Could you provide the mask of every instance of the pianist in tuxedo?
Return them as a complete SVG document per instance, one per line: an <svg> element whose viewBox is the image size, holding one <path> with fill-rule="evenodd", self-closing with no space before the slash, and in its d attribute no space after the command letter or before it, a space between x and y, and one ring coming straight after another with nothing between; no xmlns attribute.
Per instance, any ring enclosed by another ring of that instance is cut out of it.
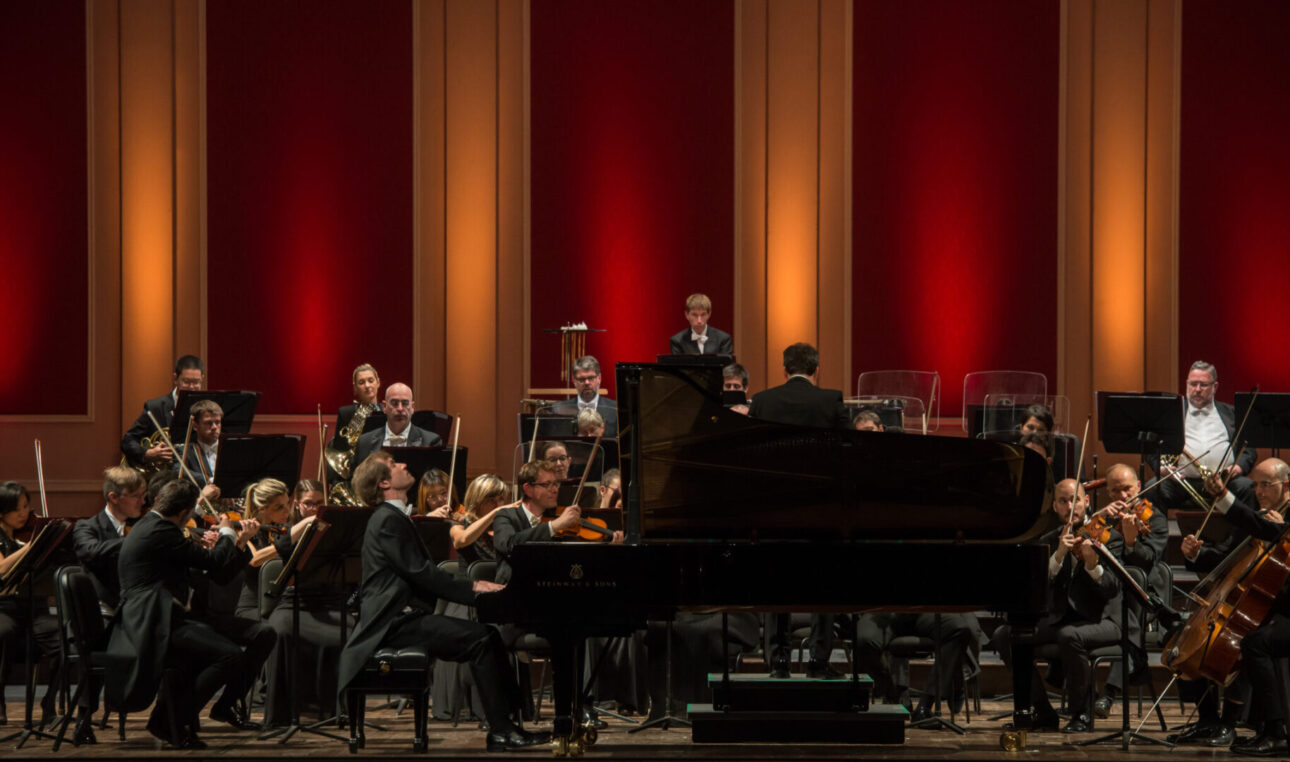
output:
<svg viewBox="0 0 1290 762"><path fill-rule="evenodd" d="M196 734L198 711L223 687L223 696L211 711L211 717L222 722L234 714L234 704L248 689L241 648L186 611L193 596L186 579L189 569L200 569L232 576L251 559L246 543L259 529L258 521L246 520L237 531L227 519L220 521L218 539L210 549L186 538L183 528L191 516L200 492L189 482L175 480L163 487L152 510L136 523L122 545L119 561L121 596L118 625L113 627L105 664L109 703L123 712L139 712L156 698L164 667L177 669L178 679L171 692L180 748L201 749L206 747ZM159 698L146 727L156 737L168 743L172 737L165 701Z"/></svg>
<svg viewBox="0 0 1290 762"><path fill-rule="evenodd" d="M442 439L436 434L412 424L411 418L415 410L412 388L402 383L395 383L388 386L382 408L387 419L385 428L370 431L360 436L356 449L355 463L361 463L372 453L384 446L442 446Z"/></svg>
<svg viewBox="0 0 1290 762"><path fill-rule="evenodd" d="M1093 678L1089 653L1097 648L1118 643L1121 631L1113 615L1120 607L1120 584L1114 574L1104 568L1092 543L1076 534L1086 514L1088 497L1073 478L1057 484L1054 506L1059 517L1075 516L1043 536L1040 541L1052 550L1048 566L1049 590L1049 612L1036 626L1034 645L1056 644L1059 656L1049 673L1049 682L1060 685L1064 676L1070 719L1062 732L1086 732L1092 728L1089 701L1090 682ZM1032 665L1032 698L1035 712L1032 730L1050 731L1059 729L1059 717L1049 702L1043 678ZM996 650L1011 669L1011 631L1007 624L996 629L993 639Z"/></svg>
<svg viewBox="0 0 1290 762"><path fill-rule="evenodd" d="M369 658L380 647L424 646L431 657L469 663L490 728L486 741L488 751L499 751L550 742L549 734L527 733L512 720L520 708L520 695L503 642L496 629L476 622L432 613L439 598L471 605L477 593L501 590L502 586L488 581L471 582L438 569L407 514L407 491L416 482L403 465L376 458L362 462L352 480L358 497L374 509L363 536L359 622L341 654L338 669L338 683L342 696Z"/></svg>
<svg viewBox="0 0 1290 762"><path fill-rule="evenodd" d="M214 482L218 453L219 440L222 430L223 410L214 400L200 400L192 405L193 424L192 439L185 457L185 465L199 485L205 486Z"/></svg>
<svg viewBox="0 0 1290 762"><path fill-rule="evenodd" d="M577 398L558 402L550 407L551 414L576 418L578 414L584 410L593 410L599 414L605 422L605 438L616 438L618 434L618 422L616 402L610 398L598 395L602 380L600 364L594 356L588 355L576 359L572 370L574 385L577 391Z"/></svg>
<svg viewBox="0 0 1290 762"><path fill-rule="evenodd" d="M364 408L370 413L382 412L379 401L380 379L376 370L371 364L365 363L356 367L352 373L353 403L339 408L332 443L336 447L344 447L344 443L337 441L341 431L350 423L357 409Z"/></svg>
<svg viewBox="0 0 1290 762"><path fill-rule="evenodd" d="M184 355L177 359L172 376L172 389L170 393L145 401L143 410L123 436L120 448L130 465L140 467L150 464L169 463L173 461L172 454L163 441L145 449L144 440L156 433L156 428L149 417L149 411L164 427L171 424L179 390L198 391L204 387L204 366L198 356Z"/></svg>
<svg viewBox="0 0 1290 762"><path fill-rule="evenodd" d="M804 427L847 429L852 425L844 405L841 391L818 388L816 384L819 362L818 350L806 343L795 343L782 352L785 383L758 393L751 402L749 413L751 418ZM818 614L811 618L810 659L807 676L836 679L844 676L828 665L832 647L833 616ZM777 614L767 628L770 641L770 669L772 677L789 678L789 614Z"/></svg>
<svg viewBox="0 0 1290 762"><path fill-rule="evenodd" d="M694 293L687 298L685 316L690 328L673 335L670 340L670 354L688 354L734 355L733 342L729 334L708 324L712 308L710 297L700 293Z"/></svg>

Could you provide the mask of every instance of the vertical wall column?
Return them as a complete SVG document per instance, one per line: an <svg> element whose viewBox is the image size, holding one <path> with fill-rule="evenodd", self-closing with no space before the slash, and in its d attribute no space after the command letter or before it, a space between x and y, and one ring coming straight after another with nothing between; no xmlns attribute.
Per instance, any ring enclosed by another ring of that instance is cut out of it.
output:
<svg viewBox="0 0 1290 762"><path fill-rule="evenodd" d="M1059 236L1059 393L1071 397L1071 428L1082 429L1084 416L1096 412L1095 391L1177 390L1177 316L1178 48L1180 40L1180 4L1174 0L1101 1L1090 3L1063 3L1062 166ZM1096 421L1089 436L1096 437Z"/></svg>
<svg viewBox="0 0 1290 762"><path fill-rule="evenodd" d="M523 0L484 2L450 0L415 4L416 103L415 278L417 285L416 341L419 351L415 381L420 404L454 414L473 413L463 418L461 443L470 447L470 471L500 471L509 477L517 402L526 386L523 337L527 335L525 294L526 134L525 92L528 4Z"/></svg>
<svg viewBox="0 0 1290 762"><path fill-rule="evenodd" d="M851 5L840 0L768 0L738 4L736 23L736 323L740 358L752 373L754 386L762 388L782 382L781 350L789 344L805 340L821 350L821 386L850 389L849 295L850 271L850 81Z"/></svg>

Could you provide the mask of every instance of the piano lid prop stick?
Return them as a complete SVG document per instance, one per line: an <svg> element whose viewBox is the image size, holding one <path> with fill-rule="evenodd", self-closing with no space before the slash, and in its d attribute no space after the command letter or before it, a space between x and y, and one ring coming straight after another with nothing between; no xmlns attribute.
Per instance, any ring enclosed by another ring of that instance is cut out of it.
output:
<svg viewBox="0 0 1290 762"><path fill-rule="evenodd" d="M455 488L455 463L456 465L458 443L460 432L460 424L461 416L457 415L454 419L454 431L448 485L448 505L450 514L455 511L455 507L453 499L453 492Z"/></svg>
<svg viewBox="0 0 1290 762"><path fill-rule="evenodd" d="M41 502L41 515L45 518L49 517L45 482L43 474L42 449L41 441L35 438L34 442L35 456L38 475L38 484Z"/></svg>

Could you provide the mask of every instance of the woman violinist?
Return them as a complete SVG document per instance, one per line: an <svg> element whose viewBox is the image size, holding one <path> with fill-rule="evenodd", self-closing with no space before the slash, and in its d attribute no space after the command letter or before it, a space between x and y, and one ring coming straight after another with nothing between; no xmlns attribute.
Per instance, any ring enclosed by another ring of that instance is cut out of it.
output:
<svg viewBox="0 0 1290 762"><path fill-rule="evenodd" d="M459 504L457 495L452 493L449 483L449 475L437 468L430 468L425 471L419 481L416 503L416 515L438 518L450 518L454 510L454 506Z"/></svg>

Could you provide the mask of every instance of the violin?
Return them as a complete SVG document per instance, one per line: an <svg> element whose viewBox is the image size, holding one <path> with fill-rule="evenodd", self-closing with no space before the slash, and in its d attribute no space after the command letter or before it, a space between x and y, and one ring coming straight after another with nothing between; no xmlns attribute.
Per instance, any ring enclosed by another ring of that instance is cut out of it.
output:
<svg viewBox="0 0 1290 762"><path fill-rule="evenodd" d="M611 541L615 531L608 528L608 524L604 519L592 517L590 518L581 518L577 524L553 533L554 539L579 539L589 541ZM541 518L542 523L549 523L563 514L568 507L564 506L558 506L553 511L544 514Z"/></svg>
<svg viewBox="0 0 1290 762"><path fill-rule="evenodd" d="M1084 524L1074 531L1076 535L1088 538L1104 544L1109 540L1111 530L1115 528L1120 521L1109 516L1109 506L1099 510L1087 518ZM1135 505L1130 504L1129 513L1133 518L1140 533L1149 531L1149 521L1156 511L1150 501L1143 499Z"/></svg>

